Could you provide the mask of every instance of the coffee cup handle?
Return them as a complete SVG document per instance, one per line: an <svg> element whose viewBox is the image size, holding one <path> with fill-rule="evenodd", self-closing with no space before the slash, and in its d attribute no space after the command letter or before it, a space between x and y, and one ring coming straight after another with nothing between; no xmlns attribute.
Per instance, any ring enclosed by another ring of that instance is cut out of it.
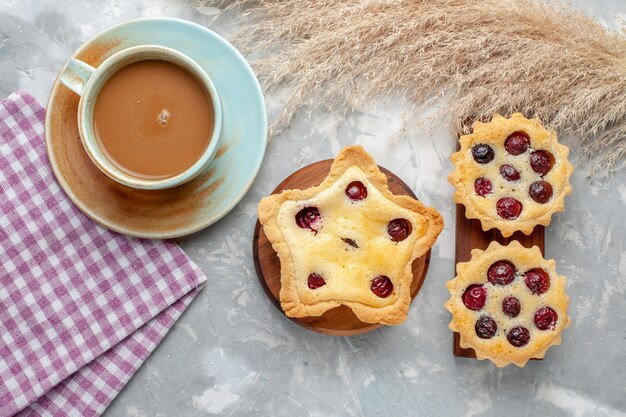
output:
<svg viewBox="0 0 626 417"><path fill-rule="evenodd" d="M66 65L63 71L59 77L59 81L80 96L82 93L85 85L96 69L82 61L72 58L71 58Z"/></svg>

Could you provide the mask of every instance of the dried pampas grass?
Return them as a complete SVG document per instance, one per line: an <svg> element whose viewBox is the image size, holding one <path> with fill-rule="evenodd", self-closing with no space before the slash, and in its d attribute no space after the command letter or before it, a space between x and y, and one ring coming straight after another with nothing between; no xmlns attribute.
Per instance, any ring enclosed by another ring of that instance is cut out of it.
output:
<svg viewBox="0 0 626 417"><path fill-rule="evenodd" d="M626 40L623 33L611 32L569 7L529 0L202 0L202 4L220 7L239 7L254 18L255 24L240 33L237 44L267 52L256 66L268 89L283 85L292 86L292 92L283 113L273 126L279 129L287 125L299 109L323 103L328 106L346 110L353 109L378 96L399 91L414 102L416 113L435 100L444 99L456 132L468 132L472 120L488 120L495 113L506 115L519 111L528 117L538 117L561 134L572 133L580 140L580 153L589 159L595 159L591 173L605 174L622 165L626 154Z"/></svg>

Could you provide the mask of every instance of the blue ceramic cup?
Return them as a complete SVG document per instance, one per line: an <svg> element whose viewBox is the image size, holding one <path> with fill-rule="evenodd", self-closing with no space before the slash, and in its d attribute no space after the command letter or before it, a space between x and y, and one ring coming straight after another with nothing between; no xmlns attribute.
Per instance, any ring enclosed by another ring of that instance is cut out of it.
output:
<svg viewBox="0 0 626 417"><path fill-rule="evenodd" d="M155 190L175 187L191 180L207 169L216 153L221 132L222 116L222 110L218 94L213 84L201 66L185 55L173 49L161 46L151 45L142 45L127 48L112 55L96 68L76 59L70 59L61 73L59 80L77 94L81 96L78 107L78 119L80 138L87 153L95 165L105 174L114 180L129 187L140 189ZM205 89L212 103L214 114L214 124L212 133L207 147L198 160L189 168L177 175L161 179L145 179L132 176L122 170L109 160L99 145L92 123L95 103L99 92L108 79L115 73L122 68L133 63L146 60L162 60L176 64L193 74Z"/></svg>

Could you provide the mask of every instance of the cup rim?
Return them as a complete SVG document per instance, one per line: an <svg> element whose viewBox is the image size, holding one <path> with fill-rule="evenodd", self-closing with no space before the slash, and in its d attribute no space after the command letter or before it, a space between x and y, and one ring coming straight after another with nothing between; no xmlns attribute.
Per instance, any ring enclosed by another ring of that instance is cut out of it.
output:
<svg viewBox="0 0 626 417"><path fill-rule="evenodd" d="M126 186L138 189L156 190L176 187L190 181L204 171L209 165L216 153L221 132L222 116L221 102L215 87L203 68L194 60L181 52L174 49L158 45L138 45L121 50L110 56L99 65L86 83L78 104L78 124L81 141L89 157L99 170L112 179ZM207 147L198 159L189 167L180 173L170 177L155 179L145 179L132 176L119 168L103 154L93 129L93 112L99 91L112 75L128 65L145 60L161 60L174 63L181 66L192 73L206 90L213 107L214 119L213 129ZM123 60L128 60L119 68L113 67Z"/></svg>

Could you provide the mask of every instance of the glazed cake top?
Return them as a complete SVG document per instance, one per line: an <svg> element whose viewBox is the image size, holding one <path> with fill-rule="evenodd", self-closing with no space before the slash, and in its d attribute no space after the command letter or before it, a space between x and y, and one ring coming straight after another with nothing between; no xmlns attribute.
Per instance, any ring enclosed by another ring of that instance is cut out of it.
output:
<svg viewBox="0 0 626 417"><path fill-rule="evenodd" d="M401 283L400 278L411 256L415 242L425 233L427 219L422 215L399 206L386 198L367 178L359 167L351 167L331 186L308 200L285 201L280 208L276 222L282 231L294 261L297 287L303 303L308 304L326 300L352 301L376 307L392 304L396 299ZM391 221L401 218L410 223L410 234L402 241L394 241L388 230ZM371 281L380 276L387 276L393 284L392 293L383 298L371 291ZM313 207L318 209L319 217L304 229L297 223L298 213ZM351 199L346 192L350 184L361 189L355 182L361 184L368 194L362 199ZM316 274L324 279L326 285L311 290L308 285L309 274Z"/></svg>

